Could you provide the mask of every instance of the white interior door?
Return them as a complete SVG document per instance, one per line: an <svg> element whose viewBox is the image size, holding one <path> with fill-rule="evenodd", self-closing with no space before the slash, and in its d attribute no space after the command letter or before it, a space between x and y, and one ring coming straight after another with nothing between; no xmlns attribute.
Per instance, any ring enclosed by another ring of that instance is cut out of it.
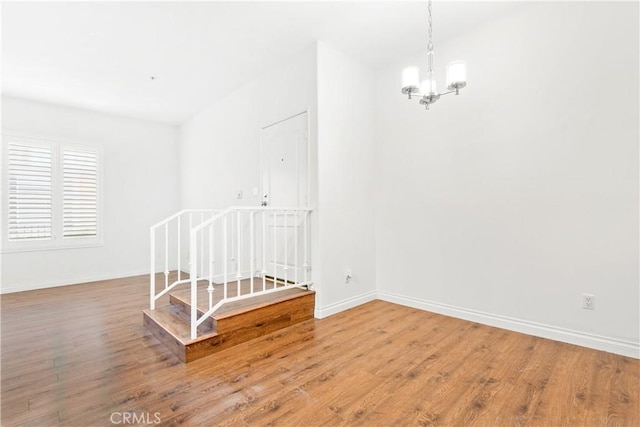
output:
<svg viewBox="0 0 640 427"><path fill-rule="evenodd" d="M262 129L262 204L273 207L299 207L308 205L308 168L307 113L305 112L278 122Z"/></svg>
<svg viewBox="0 0 640 427"><path fill-rule="evenodd" d="M266 127L262 129L261 166L261 176L262 204L275 209L280 208L308 207L308 162L308 128L307 113L305 112ZM295 215L291 213L277 212L268 215L265 247L266 265L262 268L266 275L291 282L302 282L303 222L305 217L301 214Z"/></svg>

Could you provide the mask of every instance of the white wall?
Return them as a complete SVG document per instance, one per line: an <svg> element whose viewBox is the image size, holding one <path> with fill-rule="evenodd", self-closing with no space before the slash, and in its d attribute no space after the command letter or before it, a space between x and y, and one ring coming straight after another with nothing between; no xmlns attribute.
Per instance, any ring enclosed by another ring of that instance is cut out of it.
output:
<svg viewBox="0 0 640 427"><path fill-rule="evenodd" d="M378 72L377 80L378 191L377 220L377 282L383 298L544 336L638 356L639 329L638 176L638 59L638 3L545 2L526 6L438 47L435 62L441 84L446 62L456 59L466 59L469 84L458 97L446 95L427 112L399 94L399 78L402 67L417 62L425 66L422 53ZM581 293L595 294L595 311L581 309Z"/></svg>
<svg viewBox="0 0 640 427"><path fill-rule="evenodd" d="M178 131L176 127L157 123L100 114L87 111L12 98L2 97L2 129L23 134L65 139L82 143L97 143L103 147L103 166L104 246L88 248L6 253L2 253L2 293L76 283L148 273L149 253L149 227L178 209L178 188L177 157Z"/></svg>
<svg viewBox="0 0 640 427"><path fill-rule="evenodd" d="M255 205L257 200L250 191L259 184L259 140L260 132L257 119L258 107L254 100L257 82L251 82L220 102L211 106L180 126L180 152L181 202L183 208L222 208L234 205ZM243 190L244 199L240 200L235 199L236 190Z"/></svg>
<svg viewBox="0 0 640 427"><path fill-rule="evenodd" d="M180 160L182 207L187 208L222 208L234 205L260 205L261 198L252 195L252 189L260 186L260 128L311 108L310 114L312 137L312 150L315 150L316 94L316 46L311 46L281 66L264 72L222 100L205 109L180 127ZM235 199L236 190L243 190L243 200ZM317 184L312 183L312 191Z"/></svg>
<svg viewBox="0 0 640 427"><path fill-rule="evenodd" d="M318 153L319 211L320 281L319 298L316 311L319 318L375 298L376 283L375 266L375 236L374 157L375 145L373 128L374 108L373 91L374 75L371 70L325 43L318 43ZM351 270L352 279L346 284L346 270Z"/></svg>

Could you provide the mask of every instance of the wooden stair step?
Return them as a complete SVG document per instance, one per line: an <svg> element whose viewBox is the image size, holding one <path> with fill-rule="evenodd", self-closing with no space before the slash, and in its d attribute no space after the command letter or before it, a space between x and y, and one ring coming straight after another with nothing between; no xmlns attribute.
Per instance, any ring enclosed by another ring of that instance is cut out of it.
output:
<svg viewBox="0 0 640 427"><path fill-rule="evenodd" d="M288 289L266 294L260 295L237 301L226 303L215 312L212 316L213 319L218 319L242 313L248 310L252 310L260 308L270 304L276 303L298 297L306 293L314 292L305 289L297 288ZM191 305L190 290L180 290L170 294L170 303L181 308L185 313L189 313ZM198 298L198 312L202 314L208 309L208 295L205 288L204 293L199 287Z"/></svg>
<svg viewBox="0 0 640 427"><path fill-rule="evenodd" d="M162 323L170 333L184 343L191 341L190 326L190 320L186 319L179 315L180 310L174 306L169 305L167 306L157 307L156 310L144 310L156 320ZM207 335L217 332L214 328L210 327L208 328L203 324L198 327L198 333L201 335Z"/></svg>
<svg viewBox="0 0 640 427"><path fill-rule="evenodd" d="M193 348L199 347L217 339L218 333L212 330L201 332L196 339L191 339L190 329L190 325L181 318L177 313L178 309L170 305L166 306L158 307L154 310L147 309L143 310L143 322L145 326L151 333L177 356L181 361L186 362L190 361L189 355Z"/></svg>
<svg viewBox="0 0 640 427"><path fill-rule="evenodd" d="M239 281L229 281L227 285L227 297L230 298L240 295L246 295L251 293L251 279L243 279ZM207 290L209 283L205 280L200 280L197 285L198 309L204 312L208 310L209 294ZM283 286L282 282L274 283L272 279L263 279L259 277L253 277L253 291L257 292ZM170 293L170 297L178 298L182 301L190 305L190 297L191 293L190 286L183 286L175 289ZM224 298L224 284L214 282L212 296L213 304L215 304Z"/></svg>
<svg viewBox="0 0 640 427"><path fill-rule="evenodd" d="M176 298L171 294L169 294L169 299L170 305L173 309L174 314L182 319L185 323L190 324L191 318L191 311L190 313L191 306L190 302L183 298ZM216 329L215 318L208 316L198 328L199 332L203 329L205 334L207 330L212 331ZM197 308L198 318L205 314L204 310L200 308Z"/></svg>

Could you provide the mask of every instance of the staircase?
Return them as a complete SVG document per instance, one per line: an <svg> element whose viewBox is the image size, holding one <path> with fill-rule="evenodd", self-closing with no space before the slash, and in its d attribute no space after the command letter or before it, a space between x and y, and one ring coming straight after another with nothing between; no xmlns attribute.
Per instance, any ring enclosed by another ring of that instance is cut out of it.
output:
<svg viewBox="0 0 640 427"><path fill-rule="evenodd" d="M295 208L286 209L237 207L213 211L182 211L151 227L150 308L143 311L143 322L146 328L184 363L192 361L300 322L314 318L315 292L309 289L309 234L308 217L311 210ZM157 272L156 266L163 264L164 272ZM181 266L189 265L189 273L182 271Z"/></svg>
<svg viewBox="0 0 640 427"><path fill-rule="evenodd" d="M188 290L180 290L169 294L169 304L159 307L154 310L147 309L143 311L143 320L145 327L183 362L187 363L261 336L313 318L315 303L315 292L297 288L292 288L277 292L260 295L230 303L207 318L198 328L198 337L191 340L190 329L190 296ZM208 283L204 282L199 287L199 291L204 297ZM201 306L197 308L200 316L206 312L205 307ZM242 286L248 286L248 280L242 280Z"/></svg>

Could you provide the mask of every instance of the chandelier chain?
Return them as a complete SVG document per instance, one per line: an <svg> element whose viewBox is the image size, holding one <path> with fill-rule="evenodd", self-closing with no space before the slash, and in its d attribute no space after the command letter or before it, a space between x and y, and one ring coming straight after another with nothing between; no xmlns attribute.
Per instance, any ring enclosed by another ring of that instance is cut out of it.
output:
<svg viewBox="0 0 640 427"><path fill-rule="evenodd" d="M428 72L427 70L428 75L432 75L433 69L433 59L434 53L433 48L432 25L433 27L432 18L432 4L431 0L429 0L428 3L428 44L427 48L428 62Z"/></svg>

